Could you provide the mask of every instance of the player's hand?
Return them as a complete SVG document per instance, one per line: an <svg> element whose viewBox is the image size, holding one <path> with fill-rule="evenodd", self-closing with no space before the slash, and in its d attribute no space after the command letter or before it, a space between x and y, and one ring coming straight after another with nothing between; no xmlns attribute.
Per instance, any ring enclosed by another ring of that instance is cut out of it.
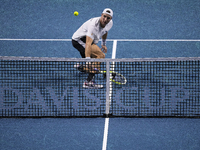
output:
<svg viewBox="0 0 200 150"><path fill-rule="evenodd" d="M100 46L102 46L101 49L104 53L107 53L107 47L103 45Z"/></svg>

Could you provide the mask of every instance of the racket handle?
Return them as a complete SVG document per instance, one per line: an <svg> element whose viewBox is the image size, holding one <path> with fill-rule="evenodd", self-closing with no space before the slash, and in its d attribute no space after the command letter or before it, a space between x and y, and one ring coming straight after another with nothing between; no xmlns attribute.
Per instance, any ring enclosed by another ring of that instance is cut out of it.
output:
<svg viewBox="0 0 200 150"><path fill-rule="evenodd" d="M103 73L103 76L105 80L106 78L106 73Z"/></svg>
<svg viewBox="0 0 200 150"><path fill-rule="evenodd" d="M95 72L100 73L99 69L95 68L94 67L94 71L97 71Z"/></svg>

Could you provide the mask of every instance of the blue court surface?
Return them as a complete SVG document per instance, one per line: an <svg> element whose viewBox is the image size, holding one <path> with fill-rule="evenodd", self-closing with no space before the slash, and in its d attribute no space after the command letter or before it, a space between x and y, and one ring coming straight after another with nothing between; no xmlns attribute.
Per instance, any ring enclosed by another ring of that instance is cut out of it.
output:
<svg viewBox="0 0 200 150"><path fill-rule="evenodd" d="M0 3L0 56L50 57L80 58L79 52L73 48L70 40L74 32L87 20L91 18L100 16L103 9L108 7L112 9L114 13L113 20L114 24L108 35L107 47L108 51L105 58L113 58L113 41L117 40L116 54L115 58L147 58L170 57L200 57L200 30L199 26L200 22L200 0L111 0L98 1L88 0L19 0L15 1L11 0L1 0ZM39 119L27 118L0 118L0 149L5 150L43 149L52 150L97 150L102 149L104 134L104 130L105 118L43 118ZM200 119L178 118L110 118L107 139L107 150L161 150L159 149L167 150L171 149L182 150L200 150ZM78 17L73 15L73 11L79 11Z"/></svg>

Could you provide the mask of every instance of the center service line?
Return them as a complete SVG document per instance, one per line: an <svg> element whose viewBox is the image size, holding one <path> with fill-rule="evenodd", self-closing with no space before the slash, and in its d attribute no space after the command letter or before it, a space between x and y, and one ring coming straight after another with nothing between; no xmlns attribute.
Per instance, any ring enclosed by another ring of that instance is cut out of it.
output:
<svg viewBox="0 0 200 150"><path fill-rule="evenodd" d="M108 135L109 121L109 117L108 117L106 118L105 119L104 134L103 143L102 150L106 150L107 146L107 139ZM113 43L112 55L112 59L115 59L116 57L116 52L117 44L117 40L114 40ZM110 98L110 102L108 103L111 103L112 91L112 82L110 82L110 92L109 96ZM114 62L111 63L111 67L110 71L114 71Z"/></svg>

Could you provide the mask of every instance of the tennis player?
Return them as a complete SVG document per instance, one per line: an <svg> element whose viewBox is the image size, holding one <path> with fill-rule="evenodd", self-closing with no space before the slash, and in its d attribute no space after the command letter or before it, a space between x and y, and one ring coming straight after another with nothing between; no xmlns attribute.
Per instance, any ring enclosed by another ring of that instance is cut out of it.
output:
<svg viewBox="0 0 200 150"><path fill-rule="evenodd" d="M104 9L101 15L101 17L92 18L84 23L73 35L72 38L72 45L79 51L82 58L96 58L98 59L105 58L105 54L103 53L107 53L106 41L108 32L112 27L113 25L112 16L113 18L113 11L109 8L105 8L107 9ZM94 79L95 73L89 73L88 77L84 83L83 86L85 88L103 88L103 85L102 85L95 83ZM97 46L97 44L100 38L102 38L101 45L102 47ZM76 65L77 69L80 70L80 65ZM101 69L97 67L100 67L100 63L96 63L98 64L96 68Z"/></svg>

